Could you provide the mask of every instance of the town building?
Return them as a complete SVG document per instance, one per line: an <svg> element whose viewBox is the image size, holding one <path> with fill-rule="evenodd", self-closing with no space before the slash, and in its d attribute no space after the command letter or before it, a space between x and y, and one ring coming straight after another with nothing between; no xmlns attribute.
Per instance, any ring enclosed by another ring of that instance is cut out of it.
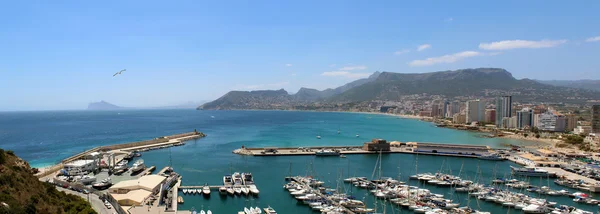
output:
<svg viewBox="0 0 600 214"><path fill-rule="evenodd" d="M373 141L364 143L363 148L363 150L368 151L390 151L390 145L386 140L382 139L373 139L371 140Z"/></svg>
<svg viewBox="0 0 600 214"><path fill-rule="evenodd" d="M420 117L431 117L432 114L431 113L433 112L429 111L420 111L419 114Z"/></svg>
<svg viewBox="0 0 600 214"><path fill-rule="evenodd" d="M508 118L512 117L512 96L501 96L503 97L498 97L496 100L496 123L497 127L502 128L502 124L503 118L507 117Z"/></svg>
<svg viewBox="0 0 600 214"><path fill-rule="evenodd" d="M485 111L485 102L480 100L471 100L466 102L466 123L468 123L484 121Z"/></svg>
<svg viewBox="0 0 600 214"><path fill-rule="evenodd" d="M533 127L533 110L529 108L525 108L517 112L517 123L516 128L521 129L528 129L532 127Z"/></svg>
<svg viewBox="0 0 600 214"><path fill-rule="evenodd" d="M592 108L592 122L591 120L592 126L592 132L595 133L600 133L600 105L593 105Z"/></svg>
<svg viewBox="0 0 600 214"><path fill-rule="evenodd" d="M485 120L483 120L487 123L495 123L496 114L496 110L494 109L486 109L485 112Z"/></svg>

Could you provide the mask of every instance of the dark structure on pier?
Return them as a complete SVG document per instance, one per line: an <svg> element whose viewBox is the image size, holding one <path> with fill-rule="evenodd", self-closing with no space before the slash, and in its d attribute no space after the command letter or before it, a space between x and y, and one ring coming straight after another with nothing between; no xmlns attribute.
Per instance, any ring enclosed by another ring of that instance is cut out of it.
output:
<svg viewBox="0 0 600 214"><path fill-rule="evenodd" d="M390 151L390 145L386 140L382 139L373 139L371 140L373 141L364 143L363 150L368 151L382 151L387 152L385 151Z"/></svg>

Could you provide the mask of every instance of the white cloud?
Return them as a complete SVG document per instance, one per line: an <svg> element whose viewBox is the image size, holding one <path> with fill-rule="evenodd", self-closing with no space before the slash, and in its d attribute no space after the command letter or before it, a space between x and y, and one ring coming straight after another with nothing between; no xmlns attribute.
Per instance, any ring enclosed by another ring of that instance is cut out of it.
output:
<svg viewBox="0 0 600 214"><path fill-rule="evenodd" d="M322 76L337 77L343 77L353 79L365 78L369 76L371 74L369 73L356 73L345 71L330 71L328 72L324 72L320 75Z"/></svg>
<svg viewBox="0 0 600 214"><path fill-rule="evenodd" d="M285 64L286 67L291 67L293 65L291 64Z"/></svg>
<svg viewBox="0 0 600 214"><path fill-rule="evenodd" d="M557 46L563 44L567 42L567 40L542 40L538 41L522 40L506 40L502 41L488 43L480 43L479 48L486 50L506 50L524 48L534 49L537 48L548 48Z"/></svg>
<svg viewBox="0 0 600 214"><path fill-rule="evenodd" d="M271 83L264 84L246 85L241 85L234 88L234 90L252 90L271 89L279 89L290 84L286 81L283 82Z"/></svg>
<svg viewBox="0 0 600 214"><path fill-rule="evenodd" d="M591 37L587 39L586 38L586 42L596 42L600 41L600 36L596 36L598 37Z"/></svg>
<svg viewBox="0 0 600 214"><path fill-rule="evenodd" d="M419 46L418 45L417 51L422 51L428 49L432 47L430 44L424 44Z"/></svg>
<svg viewBox="0 0 600 214"><path fill-rule="evenodd" d="M365 66L360 65L358 66L346 66L339 69L340 70L344 71L359 70L364 70L368 68Z"/></svg>
<svg viewBox="0 0 600 214"><path fill-rule="evenodd" d="M434 57L421 60L414 60L408 63L411 66L427 66L442 63L453 63L460 60L467 58L478 56L486 55L490 55L489 54L473 51L464 51L462 52L456 53L442 56L438 57Z"/></svg>
<svg viewBox="0 0 600 214"><path fill-rule="evenodd" d="M405 49L398 51L394 52L395 55L400 55L405 54L410 52L410 50L406 49Z"/></svg>
<svg viewBox="0 0 600 214"><path fill-rule="evenodd" d="M453 17L448 17L450 18L447 18L443 21L448 22L452 22L453 21Z"/></svg>

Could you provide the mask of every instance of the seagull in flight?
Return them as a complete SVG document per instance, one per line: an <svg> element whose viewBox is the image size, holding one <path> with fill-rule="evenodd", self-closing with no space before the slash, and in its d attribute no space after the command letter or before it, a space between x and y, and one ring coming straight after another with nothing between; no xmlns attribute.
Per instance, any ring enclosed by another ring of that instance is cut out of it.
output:
<svg viewBox="0 0 600 214"><path fill-rule="evenodd" d="M122 69L124 70L121 70L113 75L114 78L116 75L122 74L122 72L126 71L126 69Z"/></svg>

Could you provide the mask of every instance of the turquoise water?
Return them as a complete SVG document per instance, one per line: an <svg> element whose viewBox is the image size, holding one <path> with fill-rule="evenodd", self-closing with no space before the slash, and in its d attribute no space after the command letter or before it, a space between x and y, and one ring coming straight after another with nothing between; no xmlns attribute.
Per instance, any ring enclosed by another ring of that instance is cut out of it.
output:
<svg viewBox="0 0 600 214"><path fill-rule="evenodd" d="M223 175L233 171L252 172L261 191L260 197L227 197L222 199L214 190L210 200L200 196L184 196L185 202L179 209L210 209L215 213L235 213L245 206L271 206L283 213L312 213L308 207L297 205L295 200L282 188L283 178L289 174L290 164L294 175L312 175L322 179L335 188L338 176L371 176L377 155L350 155L346 158L322 158L310 156L286 157L251 157L234 155L231 151L242 146L253 147L290 147L328 145L359 145L373 138L383 138L388 140L488 145L496 148L506 144L520 144L517 140L480 138L474 133L434 127L431 123L382 115L343 113L266 111L206 111L184 110L131 110L127 111L92 112L86 111L0 113L0 148L13 150L34 166L42 166L54 163L70 155L96 146L135 141L195 130L207 133L207 137L189 142L184 146L145 152L142 157L148 165L155 165L159 169L169 164L169 155L173 166L183 177L183 185L221 184ZM405 178L414 173L418 162L418 172L435 172L441 170L458 174L463 165L463 177L475 178L477 168L482 169L481 179L485 180L510 174L509 162L494 162L471 159L402 154L383 155L383 176ZM507 213L506 209L493 204L472 200L470 206L497 213ZM450 189L425 186L437 193L442 193L466 204L466 197L462 194L451 194ZM568 197L549 197L550 200L569 205L575 205ZM545 179L533 179L533 184L550 186L555 189L561 189ZM353 194L359 198L366 196L364 190L352 189ZM590 211L597 211L597 206L576 205ZM370 204L375 204L368 195L365 199ZM316 139L315 135L321 135L322 139ZM392 213L390 206L387 213ZM337 134L339 128L342 134Z"/></svg>

